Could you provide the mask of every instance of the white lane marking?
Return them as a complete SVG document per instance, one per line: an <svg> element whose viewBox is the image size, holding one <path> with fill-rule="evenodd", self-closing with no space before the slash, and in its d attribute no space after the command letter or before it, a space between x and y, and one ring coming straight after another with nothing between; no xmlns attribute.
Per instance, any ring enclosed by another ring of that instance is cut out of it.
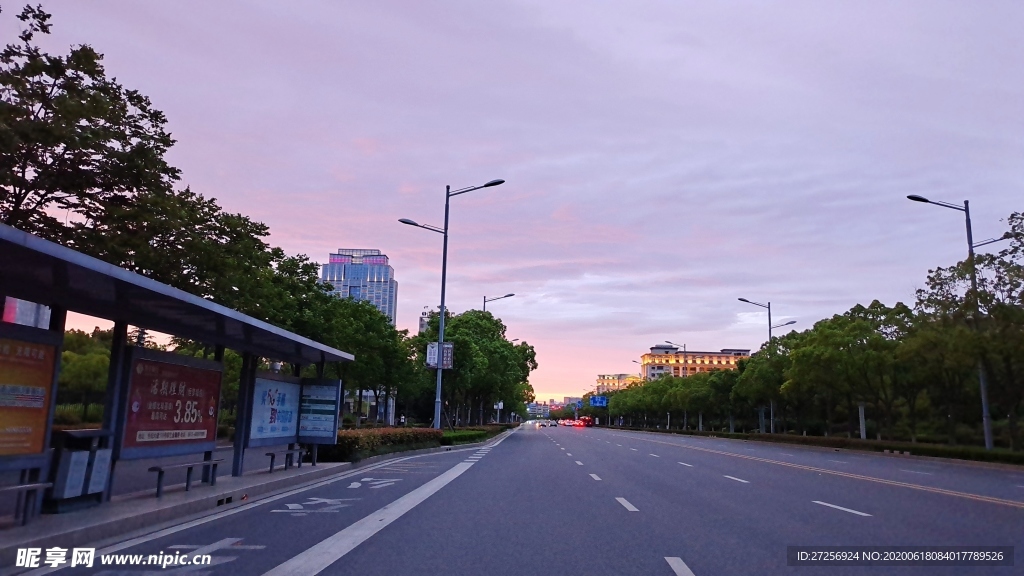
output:
<svg viewBox="0 0 1024 576"><path fill-rule="evenodd" d="M624 498L620 497L616 497L616 500L630 512L638 512L639 510Z"/></svg>
<svg viewBox="0 0 1024 576"><path fill-rule="evenodd" d="M630 448L631 450L636 451L638 450L635 448Z"/></svg>
<svg viewBox="0 0 1024 576"><path fill-rule="evenodd" d="M575 461L577 465L578 465L582 466L583 464L582 462L577 460L578 461Z"/></svg>
<svg viewBox="0 0 1024 576"><path fill-rule="evenodd" d="M693 467L693 465L682 462L677 462L680 464L689 467Z"/></svg>
<svg viewBox="0 0 1024 576"><path fill-rule="evenodd" d="M676 576L694 576L694 574L683 561L680 557L665 557L666 560Z"/></svg>
<svg viewBox="0 0 1024 576"><path fill-rule="evenodd" d="M873 515L862 512L843 507L820 501L812 501L813 503L843 511L861 516L869 517Z"/></svg>
<svg viewBox="0 0 1024 576"><path fill-rule="evenodd" d="M912 470L900 469L900 471L911 473L926 475L932 475L932 473L916 471Z"/></svg>
<svg viewBox="0 0 1024 576"><path fill-rule="evenodd" d="M724 475L724 477L736 481L743 483L748 483L750 482L742 479L727 475Z"/></svg>
<svg viewBox="0 0 1024 576"><path fill-rule="evenodd" d="M622 447L622 445L620 444L616 444L616 446Z"/></svg>
<svg viewBox="0 0 1024 576"><path fill-rule="evenodd" d="M834 460L830 459L829 461L837 463L840 463L845 464L849 462L844 461Z"/></svg>
<svg viewBox="0 0 1024 576"><path fill-rule="evenodd" d="M573 455L570 453L566 453L566 455L571 457Z"/></svg>
<svg viewBox="0 0 1024 576"><path fill-rule="evenodd" d="M564 447L560 448L560 449L564 451L566 449Z"/></svg>
<svg viewBox="0 0 1024 576"><path fill-rule="evenodd" d="M793 454L785 453L779 453L785 456L794 457L794 455Z"/></svg>
<svg viewBox="0 0 1024 576"><path fill-rule="evenodd" d="M594 480L599 481L601 480L601 478L595 474L590 474L590 475Z"/></svg>
<svg viewBox="0 0 1024 576"><path fill-rule="evenodd" d="M655 454L652 453L648 455L651 455L649 456L656 457L661 457Z"/></svg>
<svg viewBox="0 0 1024 576"><path fill-rule="evenodd" d="M409 493L349 526L272 569L266 572L263 576L312 576L324 570L362 543L412 509L472 467L472 464L459 463L449 470Z"/></svg>

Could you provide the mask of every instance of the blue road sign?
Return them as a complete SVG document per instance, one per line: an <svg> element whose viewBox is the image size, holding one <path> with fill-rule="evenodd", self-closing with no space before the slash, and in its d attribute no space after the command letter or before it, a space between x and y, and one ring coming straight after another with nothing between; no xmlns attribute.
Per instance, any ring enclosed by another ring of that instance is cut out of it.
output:
<svg viewBox="0 0 1024 576"><path fill-rule="evenodd" d="M583 405L583 404L582 400L578 400L576 403L576 408L578 409L582 409Z"/></svg>
<svg viewBox="0 0 1024 576"><path fill-rule="evenodd" d="M607 407L608 403L607 402L607 396L591 396L589 399L591 407Z"/></svg>

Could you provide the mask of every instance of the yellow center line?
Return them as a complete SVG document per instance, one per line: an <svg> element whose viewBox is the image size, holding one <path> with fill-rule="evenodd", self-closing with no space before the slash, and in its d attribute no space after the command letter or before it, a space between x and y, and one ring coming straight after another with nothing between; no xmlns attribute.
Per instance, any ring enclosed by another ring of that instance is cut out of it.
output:
<svg viewBox="0 0 1024 576"><path fill-rule="evenodd" d="M752 456L687 445L683 445L639 437L633 437L644 441L705 452L751 460L815 472L895 486L914 489L933 493L940 494L1024 509L1024 502L980 495L904 482L885 479L791 463ZM619 436L627 436L620 434L615 434Z"/></svg>

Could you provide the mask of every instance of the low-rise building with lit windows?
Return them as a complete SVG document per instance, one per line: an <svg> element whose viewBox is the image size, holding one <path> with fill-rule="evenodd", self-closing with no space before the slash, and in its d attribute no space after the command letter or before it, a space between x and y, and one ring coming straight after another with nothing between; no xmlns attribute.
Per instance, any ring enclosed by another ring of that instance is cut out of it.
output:
<svg viewBox="0 0 1024 576"><path fill-rule="evenodd" d="M597 376L595 394L600 395L613 391L617 391L625 388L632 384L639 382L641 379L637 374L601 374Z"/></svg>
<svg viewBox="0 0 1024 576"><path fill-rule="evenodd" d="M678 347L666 344L660 344L651 348L649 353L644 354L641 358L642 372L648 380L658 378L666 375L680 377L686 377L701 372L716 370L737 370L739 361L750 356L750 349L723 349L717 352L699 351L680 351Z"/></svg>

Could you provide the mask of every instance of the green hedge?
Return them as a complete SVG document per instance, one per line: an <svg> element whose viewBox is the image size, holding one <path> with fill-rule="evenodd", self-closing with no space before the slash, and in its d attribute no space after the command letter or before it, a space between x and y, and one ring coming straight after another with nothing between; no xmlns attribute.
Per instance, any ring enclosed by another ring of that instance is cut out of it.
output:
<svg viewBox="0 0 1024 576"><path fill-rule="evenodd" d="M484 430L445 430L441 441L441 445L449 445L473 442L484 440L493 435L490 431Z"/></svg>
<svg viewBox="0 0 1024 576"><path fill-rule="evenodd" d="M615 429L659 433L737 439L867 451L881 452L885 451L900 452L915 455L1024 465L1024 452L1013 452L1003 449L986 450L977 446L958 446L888 441L864 440L857 438L810 436L779 434L709 432L621 427L609 427Z"/></svg>
<svg viewBox="0 0 1024 576"><path fill-rule="evenodd" d="M356 461L366 457L408 449L414 449L440 446L443 434L440 430L417 428L364 428L355 430L342 430L338 432L338 441L336 445L321 445L318 449L318 460L328 462Z"/></svg>

